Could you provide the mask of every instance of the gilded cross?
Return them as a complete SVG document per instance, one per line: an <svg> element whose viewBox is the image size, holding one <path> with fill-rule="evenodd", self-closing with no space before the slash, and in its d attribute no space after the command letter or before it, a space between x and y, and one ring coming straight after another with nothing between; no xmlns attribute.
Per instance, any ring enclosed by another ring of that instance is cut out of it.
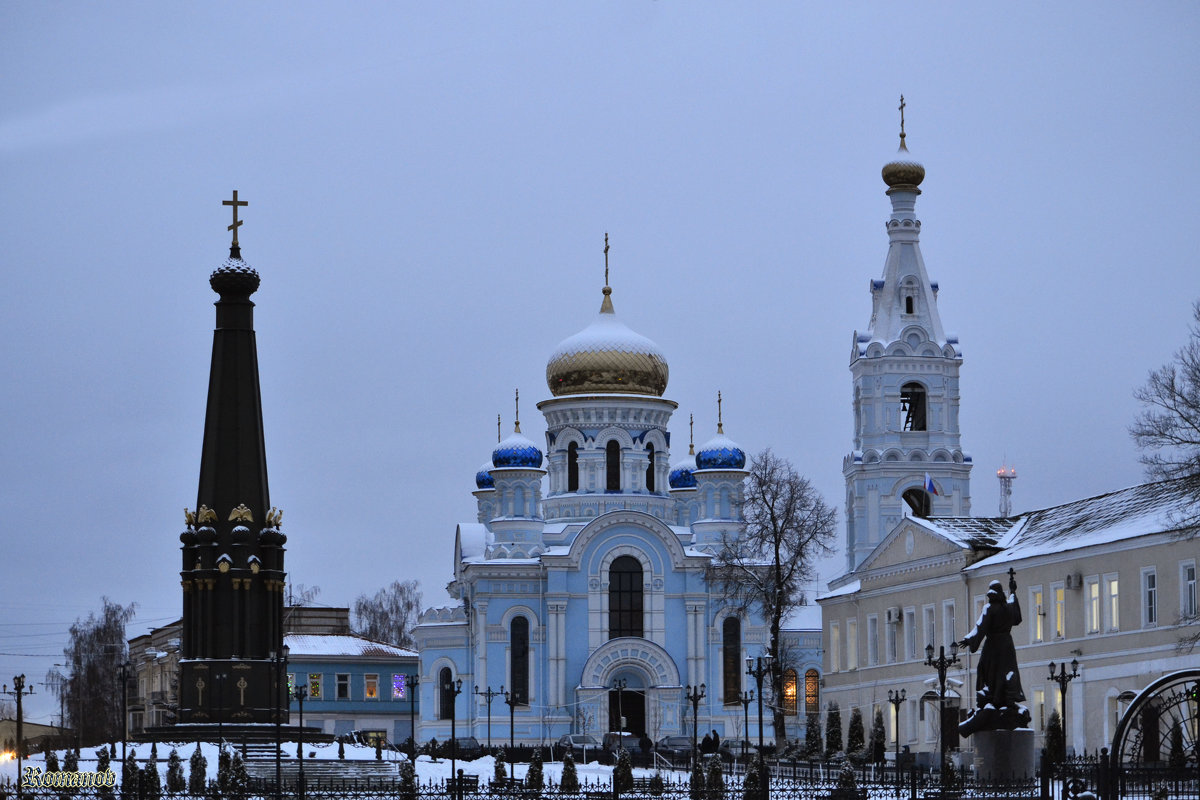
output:
<svg viewBox="0 0 1200 800"><path fill-rule="evenodd" d="M501 416L499 413L497 416L497 442L500 443L502 434L501 421Z"/></svg>
<svg viewBox="0 0 1200 800"><path fill-rule="evenodd" d="M901 117L901 127L900 134L901 142L903 143L905 136L904 125L905 127L904 114L904 110L906 106L903 95L901 95L899 109Z"/></svg>
<svg viewBox="0 0 1200 800"><path fill-rule="evenodd" d="M515 389L515 431L520 432L519 423L519 389Z"/></svg>
<svg viewBox="0 0 1200 800"><path fill-rule="evenodd" d="M248 683L243 675L239 680L236 685L239 690L240 698L240 705L245 706L245 691L248 686Z"/></svg>
<svg viewBox="0 0 1200 800"><path fill-rule="evenodd" d="M196 686L198 693L198 705L203 706L203 694L206 684L202 677L197 679L195 686Z"/></svg>
<svg viewBox="0 0 1200 800"><path fill-rule="evenodd" d="M604 257L605 255L605 286L609 286L609 264L608 260L609 246L609 236L606 231L605 236Z"/></svg>
<svg viewBox="0 0 1200 800"><path fill-rule="evenodd" d="M248 201L238 201L238 191L233 189L233 199L221 201L223 205L232 206L233 221L231 225L226 229L233 232L232 247L239 247L237 230L244 222L238 220L238 208L248 206Z"/></svg>
<svg viewBox="0 0 1200 800"><path fill-rule="evenodd" d="M722 397L720 389L718 392L718 433L723 433L722 410Z"/></svg>

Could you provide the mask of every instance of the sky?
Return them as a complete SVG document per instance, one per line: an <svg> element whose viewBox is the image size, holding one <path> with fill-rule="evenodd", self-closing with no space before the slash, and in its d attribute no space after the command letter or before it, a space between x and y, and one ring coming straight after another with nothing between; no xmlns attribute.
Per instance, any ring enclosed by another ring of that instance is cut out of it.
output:
<svg viewBox="0 0 1200 800"><path fill-rule="evenodd" d="M609 232L612 295L619 319L658 344L669 360L674 458L686 452L688 414L695 414L698 445L715 432L717 390L723 392L725 432L751 454L768 447L793 462L840 511L845 489L840 467L852 444L850 341L870 320L869 280L882 274L889 206L879 169L896 153L899 94L905 94L908 148L927 168L918 205L923 251L946 330L961 338L962 445L973 457L972 512L997 514L999 465L1015 465L1014 510L1036 509L1136 484L1145 477L1127 429L1139 409L1132 392L1183 344L1200 287L1195 266L1194 178L1200 165L1200 6L1192 3L739 3L626 1L562 3L5 3L0 10L0 241L3 253L0 499L0 680L23 672L36 684L60 655L71 623L111 601L138 604L131 637L179 617L178 548L184 508L195 505L214 313L208 276L228 255L231 190L243 200L242 255L263 277L254 300L272 503L283 510L291 581L320 589L315 602L341 607L396 580L419 579L427 605L447 604L455 523L475 520L473 474L494 448L498 412L508 434L519 387L523 432L542 442L546 360L559 342L591 322L602 299L604 234ZM59 711L46 687L28 701L31 719L48 723Z"/></svg>

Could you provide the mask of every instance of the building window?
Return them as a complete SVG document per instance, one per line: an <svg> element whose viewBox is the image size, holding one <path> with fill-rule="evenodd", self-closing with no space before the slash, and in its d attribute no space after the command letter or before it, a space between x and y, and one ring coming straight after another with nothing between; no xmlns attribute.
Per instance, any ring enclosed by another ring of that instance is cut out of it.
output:
<svg viewBox="0 0 1200 800"><path fill-rule="evenodd" d="M936 640L935 609L933 605L924 606L924 642L926 647L935 646Z"/></svg>
<svg viewBox="0 0 1200 800"><path fill-rule="evenodd" d="M722 641L723 693L725 705L739 705L740 699L742 674L741 665L741 619L735 616L727 616L723 622L722 627Z"/></svg>
<svg viewBox="0 0 1200 800"><path fill-rule="evenodd" d="M898 646L897 638L898 632L898 625L899 619L894 622L889 622L886 626L886 630L885 634L886 640L886 655L887 663L896 663L898 656L897 650Z"/></svg>
<svg viewBox="0 0 1200 800"><path fill-rule="evenodd" d="M578 447L577 443L572 442L568 445L567 454L567 492L577 492L579 489L579 478Z"/></svg>
<svg viewBox="0 0 1200 800"><path fill-rule="evenodd" d="M609 638L628 637L643 637L643 580L641 563L635 558L627 555L619 557L613 561L609 571Z"/></svg>
<svg viewBox="0 0 1200 800"><path fill-rule="evenodd" d="M875 615L870 615L867 620L867 653L868 665L873 666L879 664L878 653L878 617Z"/></svg>
<svg viewBox="0 0 1200 800"><path fill-rule="evenodd" d="M455 714L455 689L450 668L444 667L439 671L438 690L439 703L438 718L442 720L453 719Z"/></svg>
<svg viewBox="0 0 1200 800"><path fill-rule="evenodd" d="M808 669L805 674L805 702L806 714L815 714L819 713L820 706L819 701L819 675L817 669Z"/></svg>
<svg viewBox="0 0 1200 800"><path fill-rule="evenodd" d="M392 700L402 700L406 698L406 692L407 676L404 674L392 674Z"/></svg>
<svg viewBox="0 0 1200 800"><path fill-rule="evenodd" d="M287 673L287 683L288 697L291 698L295 696L296 682L296 674L291 672Z"/></svg>
<svg viewBox="0 0 1200 800"><path fill-rule="evenodd" d="M646 445L646 449L648 457L648 464L645 477L645 487L648 492L655 492L655 454L654 445L651 443Z"/></svg>
<svg viewBox="0 0 1200 800"><path fill-rule="evenodd" d="M926 410L926 390L921 384L914 382L908 382L901 387L901 403L900 407L903 431L927 431Z"/></svg>
<svg viewBox="0 0 1200 800"><path fill-rule="evenodd" d="M910 608L904 610L904 624L905 654L907 660L913 660L918 657L917 638L917 629L915 621L915 609Z"/></svg>
<svg viewBox="0 0 1200 800"><path fill-rule="evenodd" d="M378 674L366 674L364 682L365 684L365 698L368 700L379 700L379 689L378 691L379 678Z"/></svg>
<svg viewBox="0 0 1200 800"><path fill-rule="evenodd" d="M1118 631L1120 627L1119 604L1119 579L1117 575L1106 575L1104 579L1105 611L1108 631Z"/></svg>
<svg viewBox="0 0 1200 800"><path fill-rule="evenodd" d="M336 700L350 700L350 678L349 674L340 673L336 675Z"/></svg>
<svg viewBox="0 0 1200 800"><path fill-rule="evenodd" d="M528 705L529 699L529 620L524 616L517 616L512 619L510 627L511 657L511 694L514 701L521 705Z"/></svg>
<svg viewBox="0 0 1200 800"><path fill-rule="evenodd" d="M1143 568L1142 573L1142 580L1143 598L1142 609L1143 625L1147 627L1157 626L1157 582L1155 568Z"/></svg>
<svg viewBox="0 0 1200 800"><path fill-rule="evenodd" d="M1060 584L1052 586L1054 625L1054 632L1055 638L1060 639L1065 638L1065 588Z"/></svg>
<svg viewBox="0 0 1200 800"><path fill-rule="evenodd" d="M1093 576L1085 579L1085 620L1087 633L1091 634L1099 632L1101 608L1099 579Z"/></svg>
<svg viewBox="0 0 1200 800"><path fill-rule="evenodd" d="M308 676L308 699L322 699L322 673L310 673Z"/></svg>
<svg viewBox="0 0 1200 800"><path fill-rule="evenodd" d="M1032 620L1031 631L1031 643L1039 643L1044 641L1044 622L1045 618L1043 594L1041 586L1037 586L1030 589L1030 601L1031 609L1034 615Z"/></svg>
<svg viewBox="0 0 1200 800"><path fill-rule="evenodd" d="M948 647L957 641L956 631L955 604L953 600L943 602L943 631L944 645Z"/></svg>
<svg viewBox="0 0 1200 800"><path fill-rule="evenodd" d="M930 516L932 512L932 502L930 494L922 488L913 487L907 490L903 493L902 498L909 507L914 516L920 518L926 518Z"/></svg>
<svg viewBox="0 0 1200 800"><path fill-rule="evenodd" d="M610 492L619 492L621 489L621 473L620 464L621 456L619 443L615 440L609 440L606 446L606 490Z"/></svg>
<svg viewBox="0 0 1200 800"><path fill-rule="evenodd" d="M1037 729L1044 732L1046 721L1045 696L1045 692L1043 688L1038 688L1033 691L1034 709L1034 713L1037 724Z"/></svg>
<svg viewBox="0 0 1200 800"><path fill-rule="evenodd" d="M1185 621L1192 620L1197 614L1197 572L1195 562L1184 562L1180 568L1181 614Z"/></svg>
<svg viewBox="0 0 1200 800"><path fill-rule="evenodd" d="M841 648L840 627L836 622L832 622L830 628L830 671L835 673L841 670Z"/></svg>
<svg viewBox="0 0 1200 800"><path fill-rule="evenodd" d="M848 619L846 626L847 650L847 669L854 670L858 668L857 627L857 619Z"/></svg>
<svg viewBox="0 0 1200 800"><path fill-rule="evenodd" d="M784 672L783 681L783 710L785 715L790 716L796 716L798 708L797 700L798 690L798 685L797 672L793 669L788 669Z"/></svg>
<svg viewBox="0 0 1200 800"><path fill-rule="evenodd" d="M914 313L914 303L912 295L907 295L905 299L905 313L910 315Z"/></svg>

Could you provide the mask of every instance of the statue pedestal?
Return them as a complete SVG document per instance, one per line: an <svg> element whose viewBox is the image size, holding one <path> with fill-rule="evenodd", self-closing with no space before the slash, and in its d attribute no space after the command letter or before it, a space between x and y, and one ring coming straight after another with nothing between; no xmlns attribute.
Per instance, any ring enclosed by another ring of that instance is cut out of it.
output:
<svg viewBox="0 0 1200 800"><path fill-rule="evenodd" d="M975 752L974 765L978 778L985 779L1033 778L1036 774L1035 737L1033 729L1019 728L1012 730L979 731L970 736Z"/></svg>

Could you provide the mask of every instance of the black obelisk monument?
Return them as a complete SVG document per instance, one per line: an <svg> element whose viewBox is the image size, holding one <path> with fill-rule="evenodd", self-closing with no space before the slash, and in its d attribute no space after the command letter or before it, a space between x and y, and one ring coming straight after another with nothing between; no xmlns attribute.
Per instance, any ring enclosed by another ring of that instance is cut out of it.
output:
<svg viewBox="0 0 1200 800"><path fill-rule="evenodd" d="M279 531L281 512L271 507L269 498L252 295L259 288L260 276L242 258L237 236L239 207L247 205L234 194L233 205L233 241L228 259L210 275L210 285L218 295L196 511L187 511L187 529L181 534L182 550L181 580L183 599L178 724L216 725L275 722L277 714L287 723L286 682L281 681L275 655L281 652L284 587L284 535Z"/></svg>

